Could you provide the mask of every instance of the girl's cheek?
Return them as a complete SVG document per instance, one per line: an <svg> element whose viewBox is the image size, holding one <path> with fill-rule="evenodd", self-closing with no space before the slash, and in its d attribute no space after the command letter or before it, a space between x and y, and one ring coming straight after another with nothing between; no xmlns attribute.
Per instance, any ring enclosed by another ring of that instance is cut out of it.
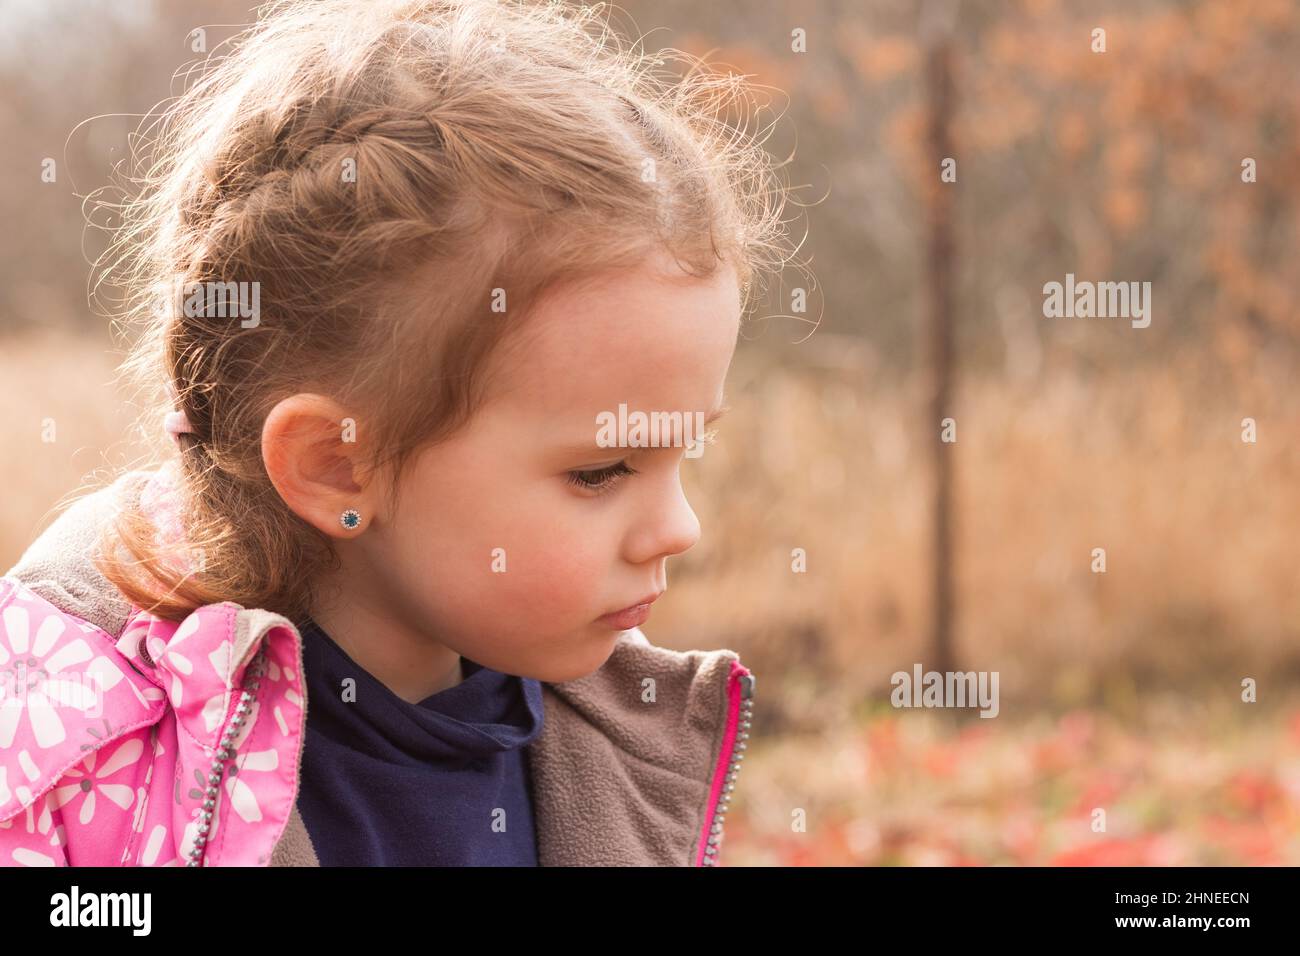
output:
<svg viewBox="0 0 1300 956"><path fill-rule="evenodd" d="M591 600L591 593L599 591L600 577L594 553L586 549L557 544L537 553L537 562L527 569L521 569L521 578L517 584L527 592L531 602L549 607L557 611L576 603L584 605Z"/></svg>

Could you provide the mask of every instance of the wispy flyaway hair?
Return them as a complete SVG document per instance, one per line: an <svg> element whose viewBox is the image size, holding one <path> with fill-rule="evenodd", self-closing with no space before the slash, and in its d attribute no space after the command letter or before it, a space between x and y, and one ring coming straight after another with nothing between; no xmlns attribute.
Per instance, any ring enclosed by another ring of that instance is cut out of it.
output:
<svg viewBox="0 0 1300 956"><path fill-rule="evenodd" d="M769 277L795 258L781 214L788 194L763 143L772 125L749 129L761 108L747 79L675 50L645 52L610 27L608 6L466 0L287 0L262 7L257 22L197 66L184 92L144 126L116 231L96 283L126 294L119 322L132 336L124 368L151 430L173 406L186 412L194 432L180 437L180 509L192 562L170 561L150 519L130 508L107 530L99 563L107 577L135 604L174 621L205 604L228 600L297 617L311 607L313 581L335 561L329 538L287 509L267 477L260 448L264 420L278 401L297 392L325 393L356 413L374 467L396 481L413 453L463 427L489 392L490 358L550 286L641 263L654 249L667 249L692 276L733 269L748 312ZM231 290L256 289L257 315L183 295L212 285Z"/></svg>

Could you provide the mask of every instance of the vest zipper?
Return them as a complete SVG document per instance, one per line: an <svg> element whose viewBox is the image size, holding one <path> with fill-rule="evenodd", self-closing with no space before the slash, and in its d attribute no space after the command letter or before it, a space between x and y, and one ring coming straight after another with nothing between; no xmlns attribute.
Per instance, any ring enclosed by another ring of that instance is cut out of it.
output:
<svg viewBox="0 0 1300 956"><path fill-rule="evenodd" d="M728 681L728 707L727 726L718 762L710 789L709 807L699 843L700 847L695 862L695 866L717 866L726 814L730 808L731 797L750 734L755 678L738 660L733 660Z"/></svg>

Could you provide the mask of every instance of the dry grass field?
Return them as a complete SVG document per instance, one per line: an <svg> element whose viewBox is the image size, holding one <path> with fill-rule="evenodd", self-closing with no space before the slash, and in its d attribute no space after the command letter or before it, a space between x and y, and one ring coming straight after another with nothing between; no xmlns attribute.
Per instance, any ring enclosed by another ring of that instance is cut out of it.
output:
<svg viewBox="0 0 1300 956"><path fill-rule="evenodd" d="M960 666L1001 674L998 717L892 708L889 675L927 661L929 524L927 463L939 426L922 421L916 385L889 381L869 352L820 332L775 360L770 350L742 343L727 388L732 411L702 458L684 461L688 494L704 528L697 548L669 563L669 591L644 629L655 642L676 648L731 646L757 675L754 736L727 831L726 864L995 864L1300 863L1300 543L1299 402L1280 361L1241 383L1193 355L1092 379L1048 355L1038 376L960 381L955 403L957 637ZM115 360L103 342L67 336L6 340L0 350L2 475L10 504L0 515L0 561L10 566L64 497L108 468L168 449L160 434L131 435L132 411L112 385ZM1246 676L1258 681L1258 702L1239 699ZM1244 417L1257 420L1258 442L1240 440ZM1092 549L1106 548L1107 572L1093 573ZM790 570L794 548L807 552L807 571ZM1091 828L1098 807L1107 813L1104 833Z"/></svg>

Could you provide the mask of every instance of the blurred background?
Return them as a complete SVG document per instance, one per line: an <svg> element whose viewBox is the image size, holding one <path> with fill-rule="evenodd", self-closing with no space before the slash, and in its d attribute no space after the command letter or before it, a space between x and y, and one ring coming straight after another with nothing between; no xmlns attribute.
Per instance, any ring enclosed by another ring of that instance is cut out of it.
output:
<svg viewBox="0 0 1300 956"><path fill-rule="evenodd" d="M791 269L742 331L718 445L682 466L704 538L670 565L670 588L645 631L665 647L734 649L757 677L753 735L726 830L724 865L1300 864L1300 396L1300 235L1300 8L1287 0L1127 0L1115 3L813 0L623 0L614 19L652 48L677 47L770 88L771 150L794 189L791 228L817 282ZM209 50L253 18L251 2L6 2L0 2L0 164L5 227L0 233L0 471L9 504L0 514L0 566L10 567L72 494L166 449L163 435L132 432L136 410L112 382L125 345L90 295L91 265L108 240L85 200L128 155L140 116L183 88L195 27L205 27ZM914 666L999 672L999 715L891 707L891 674ZM1077 279L1152 283L1151 326L1139 330L1124 318L1044 318L1043 284ZM956 159L956 182L940 183L942 158ZM941 419L954 419L957 441L940 442ZM1242 701L1244 679L1257 682L1257 701ZM56 159L56 180L42 181L44 159ZM806 553L806 571L791 570L794 548Z"/></svg>

